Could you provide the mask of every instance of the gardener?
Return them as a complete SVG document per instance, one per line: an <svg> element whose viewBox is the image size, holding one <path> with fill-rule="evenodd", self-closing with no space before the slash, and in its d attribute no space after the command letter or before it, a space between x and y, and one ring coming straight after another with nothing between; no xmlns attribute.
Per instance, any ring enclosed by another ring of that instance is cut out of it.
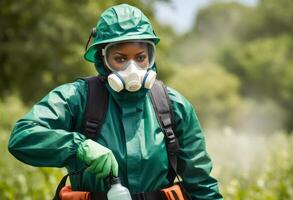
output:
<svg viewBox="0 0 293 200"><path fill-rule="evenodd" d="M160 190L171 185L168 173L171 167L168 159L169 155L166 149L166 138L156 117L156 113L150 97L150 89L154 86L156 76L155 51L155 46L161 40L156 36L148 19L139 9L125 4L121 4L110 8L103 12L92 35L94 39L84 56L86 60L94 63L97 71L104 81L109 94L107 111L97 139L90 139L82 133L84 115L88 98L88 83L82 79L60 86L53 90L39 102L21 119L16 124L12 132L9 142L9 150L17 159L32 166L45 167L66 167L69 172L77 171L87 166L82 176L70 176L73 191L105 191L104 179L111 173L120 177L122 185L126 186L132 193L140 193ZM223 199L218 190L217 181L209 175L213 165L206 151L204 137L198 120L192 106L183 96L173 89L168 87L167 91L173 114L172 120L173 128L179 147L177 154L177 171L188 194L193 199ZM95 106L101 106L101 102L97 102Z"/></svg>

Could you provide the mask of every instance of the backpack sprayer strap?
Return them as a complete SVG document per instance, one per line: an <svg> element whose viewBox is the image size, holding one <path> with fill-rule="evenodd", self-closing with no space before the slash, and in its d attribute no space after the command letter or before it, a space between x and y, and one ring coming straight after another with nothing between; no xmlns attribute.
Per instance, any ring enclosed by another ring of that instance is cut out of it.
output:
<svg viewBox="0 0 293 200"><path fill-rule="evenodd" d="M104 122L106 113L107 113L108 103L108 97L109 95L104 82L103 78L100 76L95 76L91 77L83 78L88 84L88 90L87 103L84 114L83 129L82 133L88 138L89 138L95 141L98 136L101 128Z"/></svg>
<svg viewBox="0 0 293 200"><path fill-rule="evenodd" d="M164 132L166 139L166 146L168 154L169 164L170 165L168 175L168 179L170 183L170 185L173 185L174 180L177 175L177 155L179 147L178 140L175 135L173 129L173 113L171 103L168 94L167 89L161 81L156 80L156 82L153 86L150 92L150 95L152 103L153 103L157 119L163 132Z"/></svg>

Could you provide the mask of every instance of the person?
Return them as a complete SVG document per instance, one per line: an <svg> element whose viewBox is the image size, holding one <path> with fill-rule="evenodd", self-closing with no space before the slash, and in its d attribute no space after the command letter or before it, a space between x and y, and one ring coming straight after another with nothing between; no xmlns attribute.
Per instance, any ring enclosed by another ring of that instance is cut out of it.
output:
<svg viewBox="0 0 293 200"><path fill-rule="evenodd" d="M109 95L107 112L99 136L96 140L89 139L81 133L83 117L88 96L87 81L79 79L72 83L67 83L54 89L36 104L32 108L23 118L17 121L11 135L8 146L10 153L23 162L30 165L40 167L65 167L70 173L87 167L82 176L70 176L72 189L76 191L105 191L105 184L103 179L111 173L120 177L122 185L126 186L132 194L158 190L165 188L170 184L167 176L169 167L164 134L161 129L148 93L155 82L157 67L155 61L155 47L161 39L154 33L150 20L137 8L124 3L108 8L102 13L93 33L94 40L86 51L84 57L88 61L94 63L96 69L100 76L105 78L105 84ZM178 158L178 173L187 192L192 199L222 199L218 186L217 180L210 176L212 162L206 150L204 136L197 117L191 103L175 90L169 87L167 89L173 112L173 128L179 144Z"/></svg>

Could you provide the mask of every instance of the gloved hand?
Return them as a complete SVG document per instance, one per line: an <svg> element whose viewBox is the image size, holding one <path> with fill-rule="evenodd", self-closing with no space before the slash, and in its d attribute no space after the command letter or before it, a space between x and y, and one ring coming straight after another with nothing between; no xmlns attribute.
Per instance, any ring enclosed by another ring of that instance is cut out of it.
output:
<svg viewBox="0 0 293 200"><path fill-rule="evenodd" d="M91 172L96 174L98 179L99 178L104 178L109 175L111 171L114 176L118 176L118 164L111 150L90 139L86 140L80 144L77 150L77 157L81 160L85 162L85 163L90 166L86 169Z"/></svg>

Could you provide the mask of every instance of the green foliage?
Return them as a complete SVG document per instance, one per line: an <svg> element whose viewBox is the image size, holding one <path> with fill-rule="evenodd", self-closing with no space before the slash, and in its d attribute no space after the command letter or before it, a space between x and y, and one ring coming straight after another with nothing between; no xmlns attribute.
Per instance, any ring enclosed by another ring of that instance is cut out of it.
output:
<svg viewBox="0 0 293 200"><path fill-rule="evenodd" d="M293 54L293 38L287 35L283 35L272 38L262 38L248 42L238 49L232 49L223 56L223 63L229 71L237 75L240 79L242 83L242 93L247 96L251 96L261 98L269 98L273 99L286 110L288 110L288 117L286 127L293 128L291 123L292 115L291 111L293 108L293 64L292 52Z"/></svg>
<svg viewBox="0 0 293 200"><path fill-rule="evenodd" d="M3 0L0 4L0 25L1 29L0 36L0 99L13 92L19 94L24 102L29 103L34 102L54 87L63 83L73 81L75 78L96 74L93 64L87 63L83 58L84 48L92 27L96 24L99 16L103 10L113 5L126 2L122 0L105 0L99 1L91 0L83 1L75 0L71 1L67 0L62 1L56 0L51 1L47 0L34 1L28 0L19 1L13 0ZM152 8L152 2L147 4L142 1L131 0L127 2L142 9L154 24L157 33L162 33L166 32L158 24L154 18ZM165 68L161 68L162 76Z"/></svg>
<svg viewBox="0 0 293 200"><path fill-rule="evenodd" d="M281 34L292 34L293 32L293 1L289 0L260 0L259 6L256 8L256 12L259 15L258 20L259 20L258 27L253 27L255 28L254 30L250 30L254 35L255 37L259 37L263 36L268 37L272 37L277 36Z"/></svg>
<svg viewBox="0 0 293 200"><path fill-rule="evenodd" d="M179 38L179 40L174 41L174 46L176 46L172 54L175 60L183 64L192 65L195 63L208 62L206 61L212 62L217 61L220 52L223 48L232 47L239 43L238 39L245 36L251 21L249 19L253 18L254 14L253 9L237 3L225 3L215 3L199 10L192 30Z"/></svg>
<svg viewBox="0 0 293 200"><path fill-rule="evenodd" d="M207 138L207 145L211 156L214 160L214 176L218 178L224 198L228 200L261 200L265 199L274 200L285 200L293 198L293 161L292 156L293 134L289 135L282 132L278 132L270 135L269 136L260 134L256 135L235 133L234 130L228 128L219 134L209 134Z"/></svg>
<svg viewBox="0 0 293 200"><path fill-rule="evenodd" d="M242 47L237 49L233 49L233 52L229 52L224 59L225 66L231 71L239 76L242 80L244 93L255 95L264 95L274 97L288 103L292 100L293 96L293 60L292 56L293 50L293 38L287 35L271 38L262 38L248 42ZM278 88L278 90L274 90L274 88Z"/></svg>
<svg viewBox="0 0 293 200"><path fill-rule="evenodd" d="M249 26L248 20L246 17L253 14L253 9L251 8L235 2L228 3L224 3L218 2L220 3L215 3L208 6L200 10L196 18L195 24L193 28L195 35L206 38L209 40L219 43L223 42L223 39L227 41L224 42L229 42L232 38L239 37L239 35L245 35L247 32L247 26ZM219 41L219 37L221 40Z"/></svg>
<svg viewBox="0 0 293 200"><path fill-rule="evenodd" d="M192 30L181 38L176 50L172 53L173 57L184 65L190 65L195 66L203 63L210 62L218 63L231 73L235 74L238 78L241 84L240 90L242 98L252 98L260 102L269 100L273 100L275 104L283 110L283 127L289 130L293 130L292 118L293 100L293 77L292 59L293 39L292 34L293 28L292 24L293 16L293 2L289 0L261 0L256 7L250 7L242 5L238 3L227 3L223 2L213 3L200 10L196 17L196 21ZM266 124L271 124L268 120Z"/></svg>
<svg viewBox="0 0 293 200"><path fill-rule="evenodd" d="M40 98L41 94L53 87L63 82L71 80L77 74L82 76L88 73L90 68L85 67L82 61L82 54L83 42L87 36L87 32L89 25L86 21L90 21L89 15L84 15L83 11L87 11L76 1L72 2L66 1L30 1L1 1L1 20L0 22L3 32L1 32L1 46L0 51L1 57L0 61L1 65L0 71L1 75L0 84L1 90L1 96L6 95L13 90L19 93L25 102L36 100L32 98Z"/></svg>
<svg viewBox="0 0 293 200"><path fill-rule="evenodd" d="M169 80L169 85L173 87L183 94L195 107L200 117L201 121L205 127L217 127L224 124L233 124L233 122L235 111L239 105L240 101L238 94L239 82L237 77L224 71L222 67L212 64L204 64L199 66L185 67L184 70L178 70L175 76Z"/></svg>
<svg viewBox="0 0 293 200"><path fill-rule="evenodd" d="M10 154L9 154L7 146L10 133L12 128L12 124L26 112L27 108L21 102L18 98L10 96L4 101L0 101L0 131L1 135L0 140L0 150L1 154L0 165L0 199L4 200L27 199L25 200L36 199L52 199L56 187L64 174L64 171L59 169L39 168L32 167L18 161Z"/></svg>

